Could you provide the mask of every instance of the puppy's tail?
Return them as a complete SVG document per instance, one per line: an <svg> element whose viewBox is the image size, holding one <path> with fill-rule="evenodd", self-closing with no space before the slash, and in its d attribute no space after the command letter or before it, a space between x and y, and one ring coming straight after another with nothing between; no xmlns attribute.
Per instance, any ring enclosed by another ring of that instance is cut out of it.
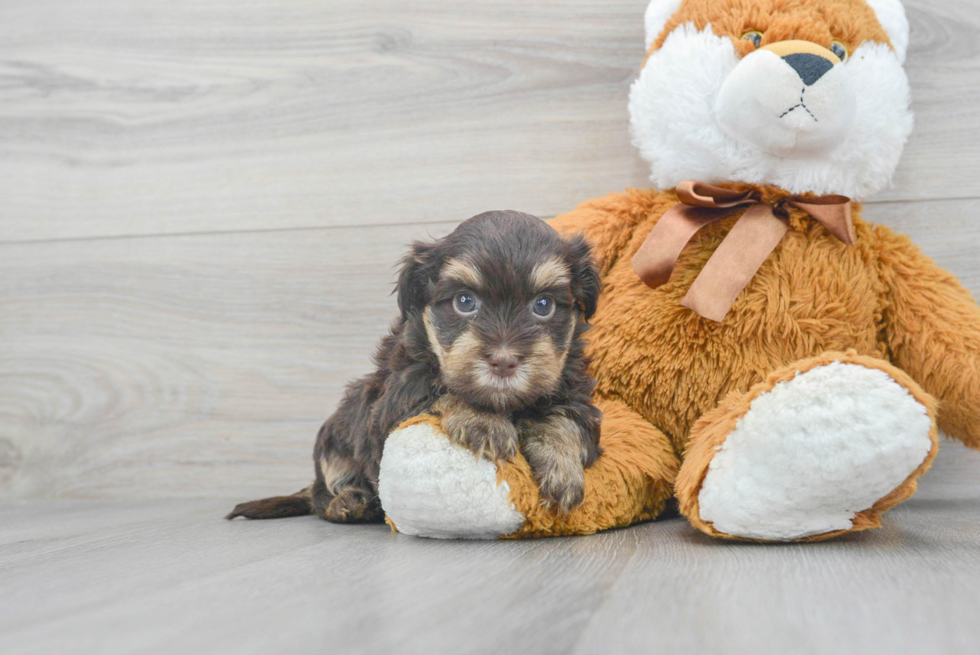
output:
<svg viewBox="0 0 980 655"><path fill-rule="evenodd" d="M287 496L280 496L245 502L237 505L225 518L230 520L240 516L249 519L272 519L308 515L312 513L312 493L313 485L291 495Z"/></svg>

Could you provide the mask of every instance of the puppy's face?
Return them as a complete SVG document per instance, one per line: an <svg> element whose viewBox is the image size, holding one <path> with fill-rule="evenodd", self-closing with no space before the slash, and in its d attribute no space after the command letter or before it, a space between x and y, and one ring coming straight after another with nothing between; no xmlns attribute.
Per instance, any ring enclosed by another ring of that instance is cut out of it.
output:
<svg viewBox="0 0 980 655"><path fill-rule="evenodd" d="M472 402L500 409L515 409L557 389L576 325L577 313L570 287L570 267L559 257L550 252L533 266L508 266L506 261L493 262L478 251L451 258L440 272L433 297L423 316L429 342L440 363L444 383L455 394Z"/></svg>
<svg viewBox="0 0 980 655"><path fill-rule="evenodd" d="M553 392L559 387L570 348L581 324L594 310L600 282L586 243L580 239L566 241L539 219L512 212L493 212L472 218L441 242L420 248L417 243L414 256L426 263L418 273L425 298L422 319L429 346L439 361L443 383L451 392L470 403L505 411L515 410Z"/></svg>

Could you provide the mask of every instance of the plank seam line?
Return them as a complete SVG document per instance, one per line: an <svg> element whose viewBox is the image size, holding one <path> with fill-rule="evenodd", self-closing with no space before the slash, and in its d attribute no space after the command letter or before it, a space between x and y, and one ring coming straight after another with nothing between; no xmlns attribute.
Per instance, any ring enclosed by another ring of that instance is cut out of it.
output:
<svg viewBox="0 0 980 655"><path fill-rule="evenodd" d="M280 228L263 228L232 230L215 230L112 235L99 235L74 237L15 240L0 239L0 247L19 245L31 245L53 243L61 243L158 238L180 238L187 237L250 234L324 231L346 229L392 228L428 225L437 225L456 222L452 220L435 220L433 221L416 221L401 223L376 223L365 225L342 224L338 225L300 226ZM941 202L954 202L974 200L980 200L980 196L958 196L953 197L919 198L863 201L864 206ZM557 215L541 215L542 220L551 220Z"/></svg>
<svg viewBox="0 0 980 655"><path fill-rule="evenodd" d="M362 225L340 225L302 226L282 228L261 228L237 230L217 230L162 233L84 236L76 237L34 239L21 240L0 240L0 247L9 246L101 241L146 239L155 238L178 238L204 236L239 235L250 234L324 231L347 229L391 228L448 224L462 222L462 219L458 221L450 220L420 221L399 223L381 223ZM554 217L546 216L542 219L547 220Z"/></svg>

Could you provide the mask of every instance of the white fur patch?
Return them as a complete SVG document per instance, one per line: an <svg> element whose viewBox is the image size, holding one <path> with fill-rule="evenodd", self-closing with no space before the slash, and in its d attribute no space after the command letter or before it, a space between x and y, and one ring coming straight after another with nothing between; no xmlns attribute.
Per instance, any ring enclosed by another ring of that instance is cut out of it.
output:
<svg viewBox="0 0 980 655"><path fill-rule="evenodd" d="M844 63L836 63L812 85L805 84L797 72L780 55L768 50L757 50L744 57L722 85L715 103L715 114L721 127L734 139L752 145L769 154L790 159L818 158L830 153L846 140L856 121L856 94Z"/></svg>
<svg viewBox="0 0 980 655"><path fill-rule="evenodd" d="M901 63L905 62L909 40L910 26L903 6L900 0L866 0L868 5L874 10L879 22L888 35L891 42Z"/></svg>
<svg viewBox="0 0 980 655"><path fill-rule="evenodd" d="M645 32L645 43L647 50L660 34L667 22L680 7L682 0L651 0L645 12L644 18Z"/></svg>
<svg viewBox="0 0 980 655"><path fill-rule="evenodd" d="M713 458L699 494L700 516L721 532L740 537L773 540L790 540L851 528L853 517L895 489L922 463L933 445L929 434L932 424L925 408L885 372L857 365L835 362L797 375L757 398Z"/></svg>
<svg viewBox="0 0 980 655"><path fill-rule="evenodd" d="M710 183L733 181L775 185L794 193L843 194L859 201L888 186L912 127L909 82L895 53L887 45L870 42L861 45L843 65L856 92L857 105L853 128L836 149L818 156L779 156L762 151L761 147L732 138L719 124L715 104L722 86L740 61L729 38L716 36L709 27L700 31L690 22L671 32L660 49L652 53L640 75L631 88L629 107L633 142L652 167L651 180L657 188L668 189L689 178Z"/></svg>
<svg viewBox="0 0 980 655"><path fill-rule="evenodd" d="M525 518L509 500L509 486L505 483L497 485L497 470L494 464L482 458L478 459L468 450L452 443L436 429L426 424L418 424L392 432L386 441L380 466L379 493L383 509L401 534L435 538L492 539L515 532L523 526Z"/></svg>

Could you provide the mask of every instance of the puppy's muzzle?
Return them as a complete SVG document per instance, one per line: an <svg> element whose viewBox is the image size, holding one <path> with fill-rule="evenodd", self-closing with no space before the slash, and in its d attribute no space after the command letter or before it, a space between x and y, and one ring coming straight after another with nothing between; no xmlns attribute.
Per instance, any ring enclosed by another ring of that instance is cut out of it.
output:
<svg viewBox="0 0 980 655"><path fill-rule="evenodd" d="M518 373L518 368L521 362L521 358L513 353L505 350L498 350L489 354L486 359L488 365L489 371L493 376L506 379L514 377Z"/></svg>

